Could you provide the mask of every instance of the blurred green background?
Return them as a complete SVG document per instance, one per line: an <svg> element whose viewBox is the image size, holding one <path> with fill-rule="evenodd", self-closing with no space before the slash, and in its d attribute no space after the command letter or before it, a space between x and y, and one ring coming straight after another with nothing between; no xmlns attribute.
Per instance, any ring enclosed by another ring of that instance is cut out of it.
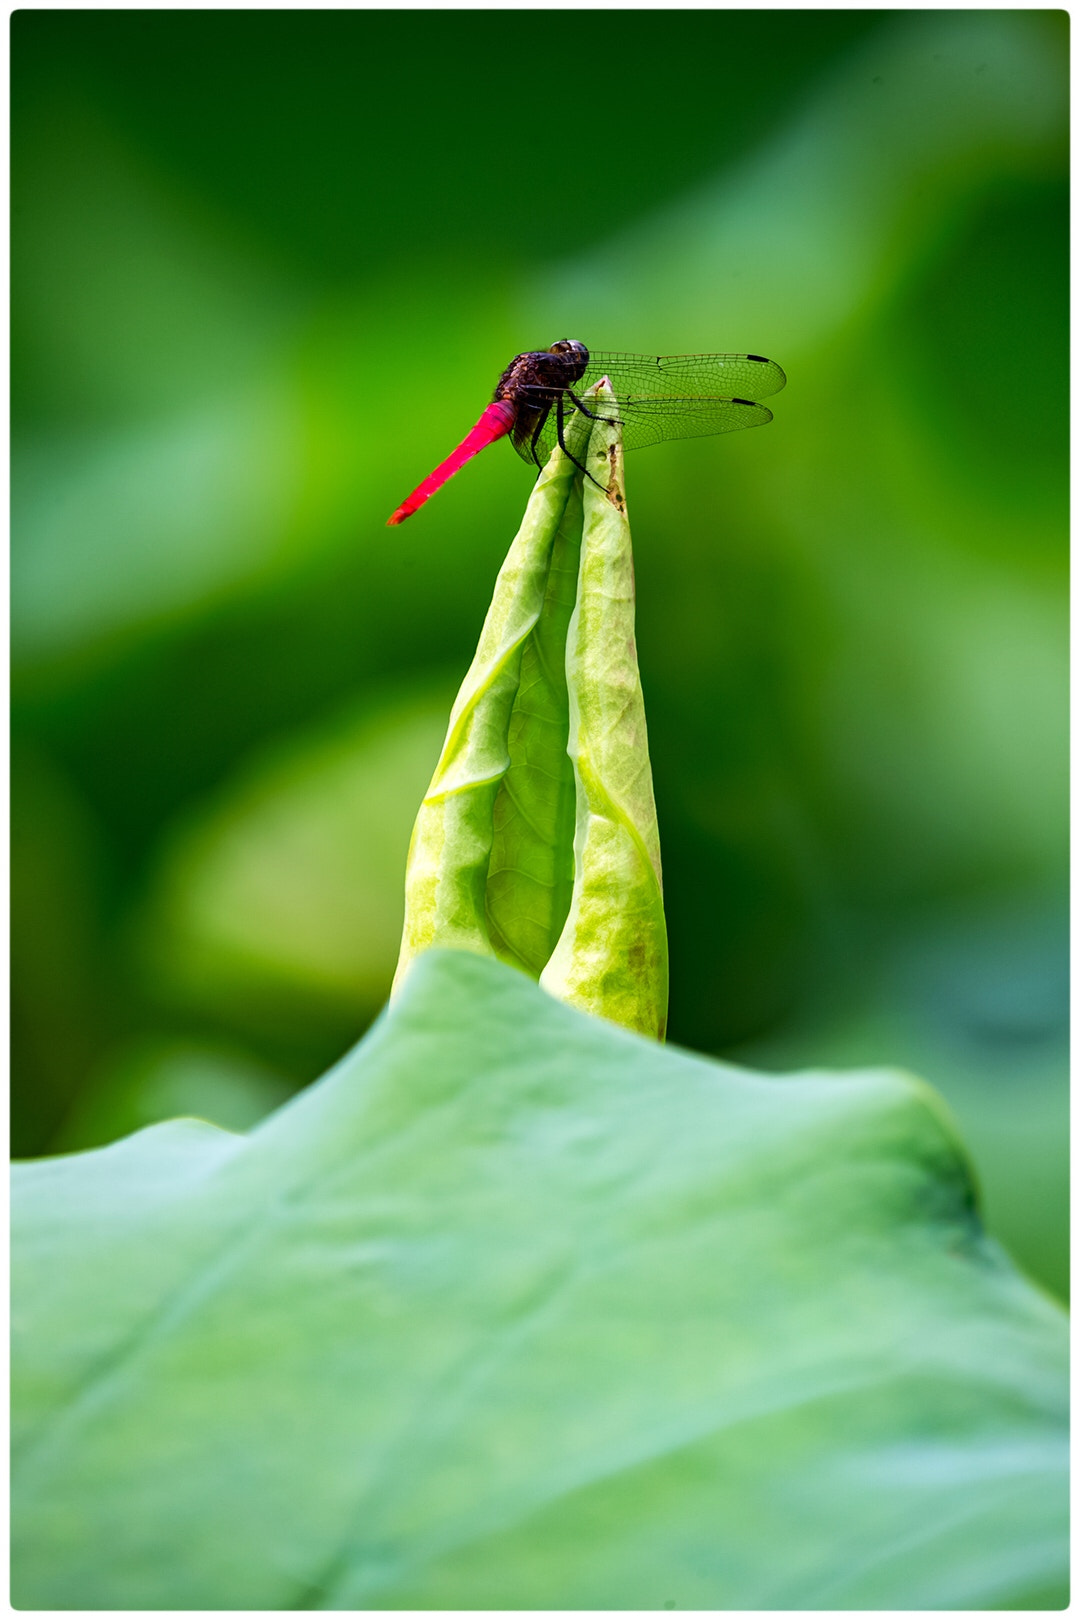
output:
<svg viewBox="0 0 1080 1620"><path fill-rule="evenodd" d="M383 1005L395 962L410 827L531 481L506 446L479 458L403 530L386 530L385 516L472 424L511 355L571 335L600 350L749 350L778 358L790 376L768 429L644 452L628 466L639 592L639 645L663 845L672 966L671 1039L766 1068L877 1062L918 1069L947 1095L974 1155L991 1229L1052 1290L1066 1289L1067 19L1063 12L20 12L13 23L13 1148L26 1156L85 1147L182 1111L241 1128L322 1071Z"/></svg>

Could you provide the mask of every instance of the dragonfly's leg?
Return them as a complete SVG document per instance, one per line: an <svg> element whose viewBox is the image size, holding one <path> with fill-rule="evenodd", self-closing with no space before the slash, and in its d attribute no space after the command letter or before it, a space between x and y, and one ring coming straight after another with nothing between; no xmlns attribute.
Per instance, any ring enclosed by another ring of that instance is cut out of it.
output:
<svg viewBox="0 0 1080 1620"><path fill-rule="evenodd" d="M556 420L558 444L574 465L601 490L603 487L574 456L569 450L565 442L564 429L564 423L563 392L559 392L556 401Z"/></svg>
<svg viewBox="0 0 1080 1620"><path fill-rule="evenodd" d="M597 421L605 419L590 410L578 396L574 393L572 389L568 388L564 392L571 400L577 409L584 415L591 420Z"/></svg>

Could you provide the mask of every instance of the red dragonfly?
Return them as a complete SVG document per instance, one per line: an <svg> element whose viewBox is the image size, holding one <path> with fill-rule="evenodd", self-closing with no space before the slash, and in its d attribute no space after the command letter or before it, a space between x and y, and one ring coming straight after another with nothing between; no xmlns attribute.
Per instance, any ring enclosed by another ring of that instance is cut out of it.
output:
<svg viewBox="0 0 1080 1620"><path fill-rule="evenodd" d="M547 350L519 353L500 377L491 403L456 449L412 492L387 521L391 526L405 521L475 454L500 438L508 435L521 458L542 467L557 442L584 473L573 449L583 450L590 420L620 421L626 450L674 439L711 435L767 423L773 418L770 410L756 401L783 388L787 380L780 366L762 356L743 354L708 354L657 356L604 352L591 354L578 340L560 340ZM582 401L581 394L604 377L610 381L615 401Z"/></svg>

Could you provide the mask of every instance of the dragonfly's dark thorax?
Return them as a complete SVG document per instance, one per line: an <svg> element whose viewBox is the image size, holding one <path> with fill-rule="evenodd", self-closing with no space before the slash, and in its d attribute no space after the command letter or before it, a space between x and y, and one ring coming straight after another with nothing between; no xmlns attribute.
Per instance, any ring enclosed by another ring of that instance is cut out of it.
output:
<svg viewBox="0 0 1080 1620"><path fill-rule="evenodd" d="M528 441L538 423L542 422L561 393L570 388L584 375L590 357L584 345L567 340L554 345L549 351L534 351L518 354L500 376L493 396L494 400L510 400L515 406L514 440Z"/></svg>
<svg viewBox="0 0 1080 1620"><path fill-rule="evenodd" d="M573 385L583 375L588 359L580 360L575 356L556 355L546 351L524 353L517 356L500 376L494 394L494 400L506 399L517 400L523 389L535 390L538 397L542 395L553 401L556 394Z"/></svg>

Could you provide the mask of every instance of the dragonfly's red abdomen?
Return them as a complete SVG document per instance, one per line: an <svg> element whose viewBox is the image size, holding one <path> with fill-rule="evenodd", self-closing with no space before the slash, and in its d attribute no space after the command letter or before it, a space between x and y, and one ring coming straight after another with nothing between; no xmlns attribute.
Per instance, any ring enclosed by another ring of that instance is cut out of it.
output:
<svg viewBox="0 0 1080 1620"><path fill-rule="evenodd" d="M388 520L388 526L399 524L418 510L465 462L490 444L509 433L514 425L516 412L513 404L505 399L495 401L487 407L474 427L451 454L413 491Z"/></svg>

